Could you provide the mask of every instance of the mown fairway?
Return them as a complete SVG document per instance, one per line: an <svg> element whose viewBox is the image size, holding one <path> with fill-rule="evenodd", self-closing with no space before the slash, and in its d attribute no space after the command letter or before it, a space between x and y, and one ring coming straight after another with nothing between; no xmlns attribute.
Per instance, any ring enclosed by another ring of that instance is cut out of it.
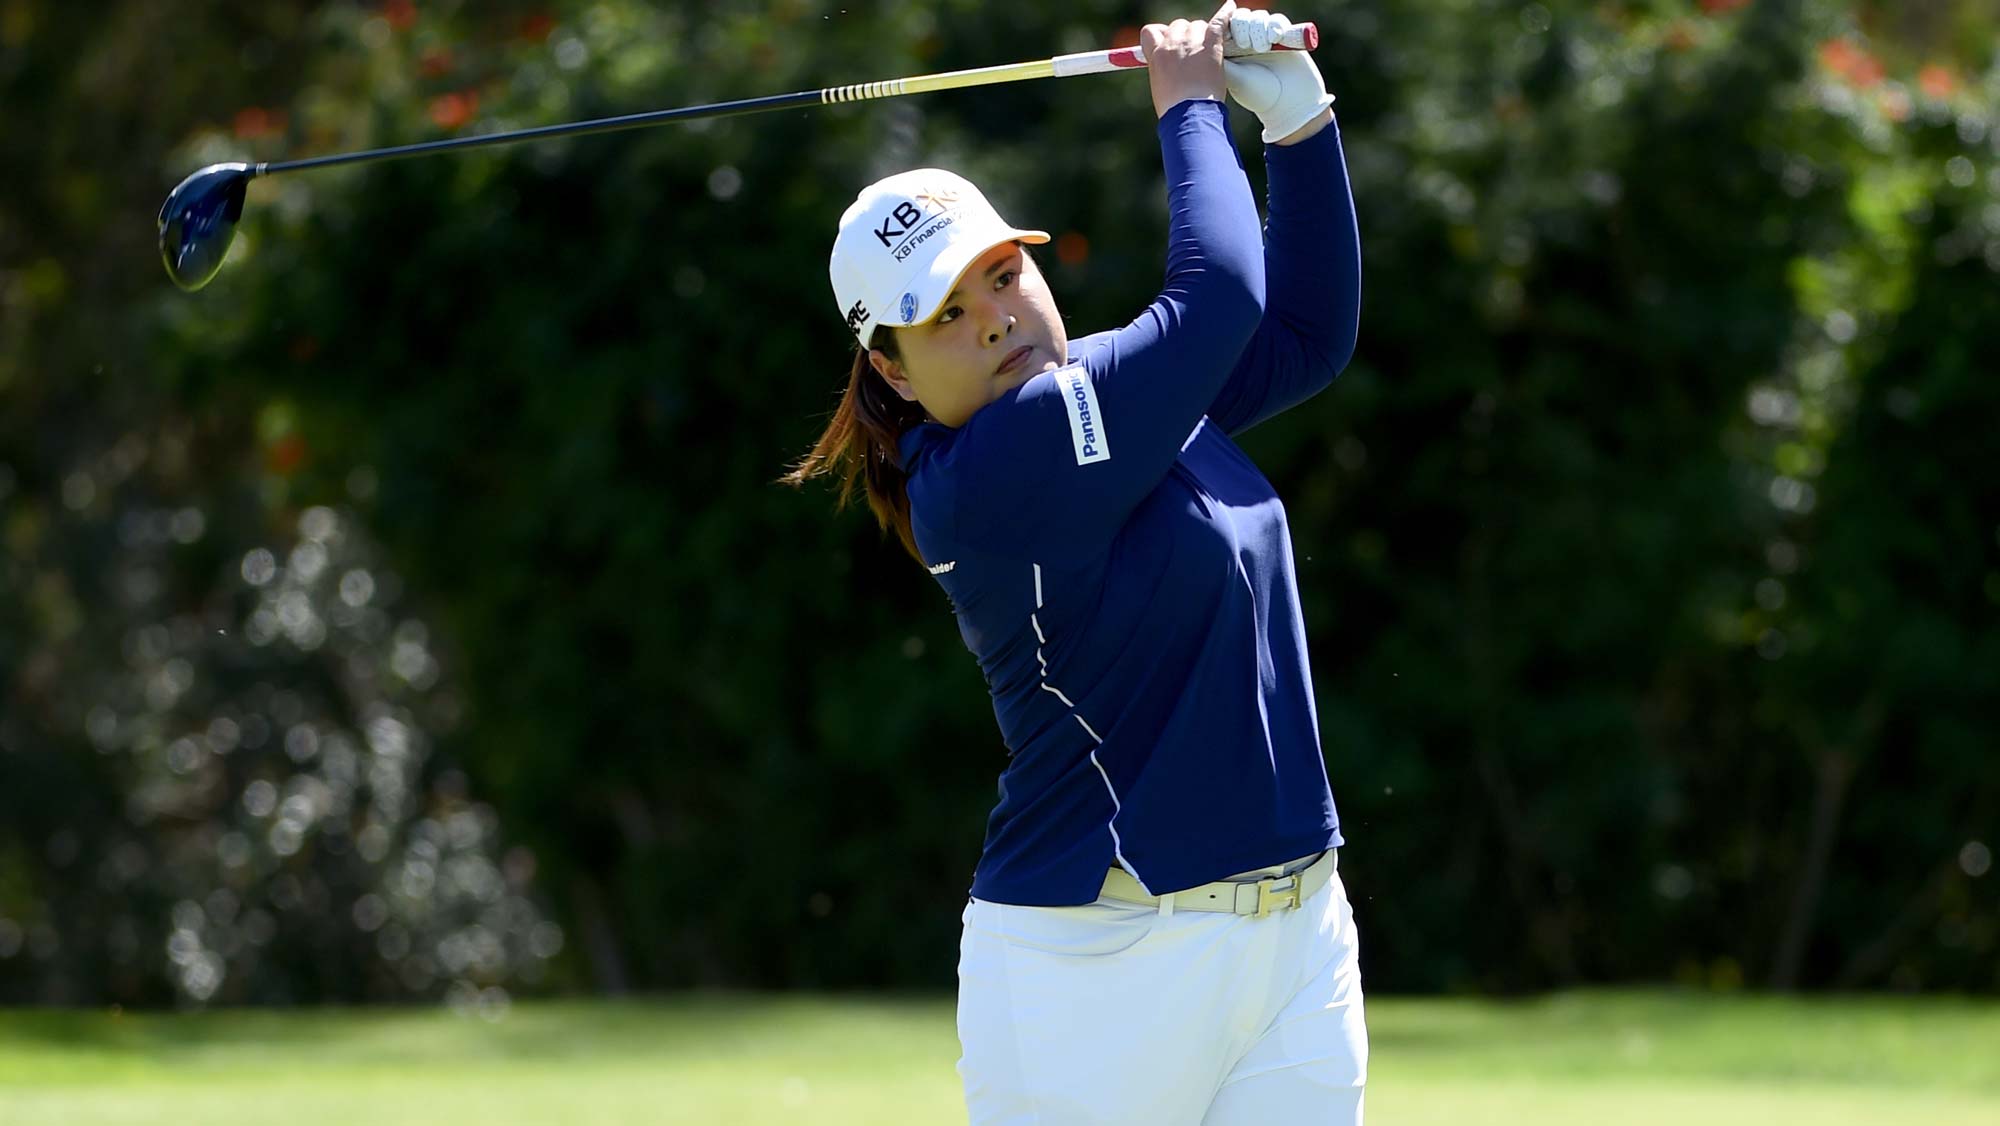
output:
<svg viewBox="0 0 2000 1126"><path fill-rule="evenodd" d="M624 1003L518 1004L498 1022L436 1010L363 1010L121 1015L66 1012L0 1012L0 1122L7 1126L275 1122L281 1126L540 1123L962 1123L954 1065L957 1049L948 999L727 997ZM1947 1000L1717 998L1650 993L1588 993L1513 1002L1384 998L1370 1002L1373 1061L1369 1101L1371 1123L1605 1123L1701 1126L1781 1122L1960 1125L2000 1123L2000 1006Z"/></svg>

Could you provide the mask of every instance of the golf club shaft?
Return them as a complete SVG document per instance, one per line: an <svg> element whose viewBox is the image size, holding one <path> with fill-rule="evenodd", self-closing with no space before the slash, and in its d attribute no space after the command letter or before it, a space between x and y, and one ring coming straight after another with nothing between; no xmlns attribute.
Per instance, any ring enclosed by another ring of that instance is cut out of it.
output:
<svg viewBox="0 0 2000 1126"><path fill-rule="evenodd" d="M836 104L1050 77L1068 77L1145 67L1143 49L1135 46L1057 56L1042 60L886 80L585 121L513 131L417 143L368 151L249 165L249 175L254 176L541 139L616 131L678 121L709 119L820 104ZM1271 49L1313 50L1319 41L1315 24L1304 23L1291 26ZM1226 48L1225 57L1239 57L1255 53Z"/></svg>

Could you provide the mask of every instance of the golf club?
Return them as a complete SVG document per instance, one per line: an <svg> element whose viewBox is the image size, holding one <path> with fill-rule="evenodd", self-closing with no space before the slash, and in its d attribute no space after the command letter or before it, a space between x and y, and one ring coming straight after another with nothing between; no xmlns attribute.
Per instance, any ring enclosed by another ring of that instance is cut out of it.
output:
<svg viewBox="0 0 2000 1126"><path fill-rule="evenodd" d="M181 289L192 292L205 286L219 271L242 213L248 182L255 177L336 165L403 158L437 152L635 128L671 122L732 116L816 104L836 104L1048 77L1068 77L1145 67L1143 49L1133 46L1057 56L1042 60L886 80L564 124L272 163L220 163L205 167L184 179L168 196L158 218L160 251L168 274ZM1319 42L1314 23L1291 24L1272 49L1314 50ZM1226 58L1253 53L1228 47Z"/></svg>

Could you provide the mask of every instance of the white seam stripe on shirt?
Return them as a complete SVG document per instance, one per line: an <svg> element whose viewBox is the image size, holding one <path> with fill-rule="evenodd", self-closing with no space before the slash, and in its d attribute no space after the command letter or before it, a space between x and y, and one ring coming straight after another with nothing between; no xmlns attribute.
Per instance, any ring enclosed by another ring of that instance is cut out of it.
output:
<svg viewBox="0 0 2000 1126"><path fill-rule="evenodd" d="M1030 613L1030 619L1039 643L1034 653L1040 666L1041 688L1051 693L1071 709L1070 714L1097 745L1102 745L1103 739L1076 710L1076 705L1059 689L1047 681L1047 662L1040 647L1047 643L1036 613ZM1094 749L1090 752L1090 761L1098 770L1113 801L1114 811L1107 825L1113 840L1115 857L1120 867L1130 875L1148 895L1152 894L1141 877L1123 855L1121 841L1114 822L1123 807ZM1031 564L1034 578L1037 610L1041 609L1043 602L1040 564Z"/></svg>
<svg viewBox="0 0 2000 1126"><path fill-rule="evenodd" d="M1122 850L1122 842L1115 827L1116 816L1123 809L1106 771L1099 760L1094 749L1089 756L1093 765L1097 768L1111 798L1114 804L1114 815L1107 825L1114 843L1114 855L1120 866L1140 884L1142 891L1149 895L1153 894L1123 855Z"/></svg>
<svg viewBox="0 0 2000 1126"><path fill-rule="evenodd" d="M1181 452L1185 452L1199 434L1209 419L1204 415L1198 422L1180 448Z"/></svg>

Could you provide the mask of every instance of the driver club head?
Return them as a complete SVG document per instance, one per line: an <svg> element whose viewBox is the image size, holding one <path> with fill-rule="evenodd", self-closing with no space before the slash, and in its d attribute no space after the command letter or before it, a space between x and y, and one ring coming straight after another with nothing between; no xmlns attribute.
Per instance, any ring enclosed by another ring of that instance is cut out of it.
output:
<svg viewBox="0 0 2000 1126"><path fill-rule="evenodd" d="M207 166L187 177L168 196L159 215L159 241L162 258L172 280L182 289L191 292L204 287L220 269L241 215L248 181L256 174L247 163L224 163Z"/></svg>

